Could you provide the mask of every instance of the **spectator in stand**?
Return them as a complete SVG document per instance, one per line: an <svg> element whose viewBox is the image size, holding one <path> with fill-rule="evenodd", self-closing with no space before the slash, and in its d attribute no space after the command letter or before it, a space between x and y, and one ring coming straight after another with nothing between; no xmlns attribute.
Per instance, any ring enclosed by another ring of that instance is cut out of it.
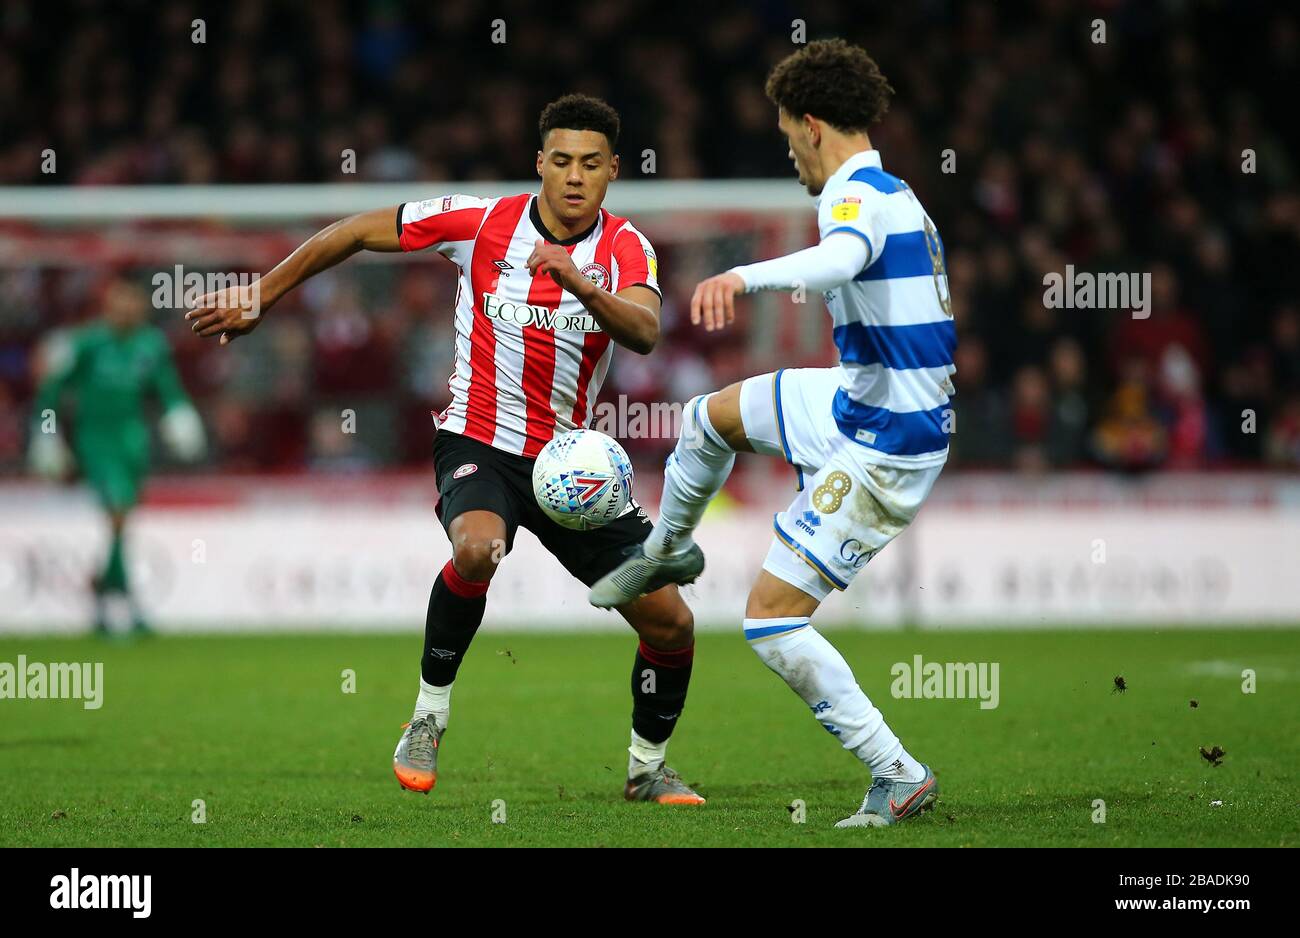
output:
<svg viewBox="0 0 1300 938"><path fill-rule="evenodd" d="M1269 426L1265 450L1269 463L1280 468L1293 469L1300 468L1300 394L1287 399L1282 406L1276 418Z"/></svg>
<svg viewBox="0 0 1300 938"><path fill-rule="evenodd" d="M1148 394L1143 382L1138 377L1131 377L1122 382L1109 401L1102 419L1093 433L1093 447L1097 460L1107 467L1127 472L1134 472L1156 468L1164 458L1168 449L1167 432L1148 406Z"/></svg>
<svg viewBox="0 0 1300 938"><path fill-rule="evenodd" d="M1092 409L1087 386L1087 366L1081 344L1074 338L1064 337L1057 340L1052 347L1050 357L1051 410L1046 445L1048 460L1053 467L1065 467L1076 466L1085 460L1087 452L1087 434Z"/></svg>
<svg viewBox="0 0 1300 938"><path fill-rule="evenodd" d="M964 335L959 340L954 361L961 385L960 393L953 397L952 407L955 415L954 432L950 438L950 459L957 465L976 468L985 468L997 465L1004 461L1011 447L1011 424L1010 409L1003 392L990 386L985 343L979 335Z"/></svg>
<svg viewBox="0 0 1300 938"><path fill-rule="evenodd" d="M1009 5L976 0L963 4L817 5L808 38L839 35L868 47L899 93L872 138L890 170L918 191L943 233L959 342L953 467L1102 464L1253 466L1287 452L1300 378L1300 333L1293 280L1300 263L1300 122L1285 120L1300 72L1300 10L1240 0L1228 18L1215 5L1109 1L1107 44L1091 44L1076 5L1045 0ZM251 0L201 6L206 41L191 37L200 4L8 1L0 18L0 186L405 181L418 194L448 190L455 181L531 178L530 114L565 90L601 93L624 112L623 178L642 178L645 154L655 154L654 179L767 177L794 182L761 86L768 67L790 49L790 20L804 4L703 8L678 0L613 0L561 24L540 7L510 6L507 44L494 43L480 4L467 0L427 4L272 4ZM162 315L224 468L300 469L312 453L311 415L327 394L361 395L404 430L400 449L376 445L370 458L424 464L428 412L442 407L451 355L447 316L455 286L448 271L420 265L357 265L330 296L292 298L275 339L227 356L214 347L194 351ZM674 239L654 237L664 275L664 339L645 378L624 360L612 368L606 399L661 400L789 362L787 345L701 338L678 313L690 283L753 252L722 259L677 230ZM23 257L33 239L67 234L0 222L0 402L25 411L31 405L31 356L45 330L85 320L94 270ZM1044 309L1043 276L1072 264L1078 272L1153 273L1152 317L1135 321L1127 311ZM138 230L128 224L95 250L132 254ZM187 221L178 246L221 229ZM17 472L22 456L5 450L0 433L0 472ZM637 458L653 463L662 451L648 445ZM44 152L56 154L56 173L44 172Z"/></svg>

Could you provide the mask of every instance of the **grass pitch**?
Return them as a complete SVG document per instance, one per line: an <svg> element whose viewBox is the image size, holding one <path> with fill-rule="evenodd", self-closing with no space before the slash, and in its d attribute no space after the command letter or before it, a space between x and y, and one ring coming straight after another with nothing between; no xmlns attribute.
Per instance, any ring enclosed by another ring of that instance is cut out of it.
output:
<svg viewBox="0 0 1300 938"><path fill-rule="evenodd" d="M1296 846L1299 842L1300 632L1224 631L829 633L911 752L934 766L943 789L936 811L892 829L834 830L832 822L856 809L869 777L733 632L699 637L691 697L670 749L670 762L710 800L699 809L623 803L633 636L628 635L479 635L458 679L437 788L427 797L400 791L390 769L391 753L414 699L420 639L413 635L158 638L127 646L84 639L0 639L0 661L103 661L104 706L89 712L76 700L0 700L0 845L599 846ZM919 654L927 661L999 662L1000 700L997 709L981 710L977 700L892 699L890 666ZM1243 668L1255 669L1258 690L1242 693ZM1216 768L1198 753L1216 746L1227 752ZM792 823L795 798L806 804L806 823ZM344 669L355 672L356 693L343 693ZM504 801L506 823L491 822L496 800ZM206 823L194 823L196 798L205 803ZM1105 802L1105 823L1094 823L1096 798Z"/></svg>

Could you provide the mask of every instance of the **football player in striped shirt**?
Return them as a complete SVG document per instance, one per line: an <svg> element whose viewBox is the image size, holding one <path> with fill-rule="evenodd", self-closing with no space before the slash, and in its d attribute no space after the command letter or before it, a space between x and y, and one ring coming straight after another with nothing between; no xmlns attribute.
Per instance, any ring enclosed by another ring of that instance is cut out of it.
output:
<svg viewBox="0 0 1300 938"><path fill-rule="evenodd" d="M483 616L488 588L520 525L530 530L569 572L589 586L639 546L651 529L645 511L633 502L620 519L583 533L562 528L543 515L533 496L531 477L535 457L553 436L587 424L616 343L646 355L658 342L660 301L656 257L650 242L628 221L601 208L608 186L617 177L619 116L607 103L584 95L569 95L548 105L540 115L539 192L492 198L450 194L366 213L339 221L313 236L259 281L260 310L252 310L250 297L212 293L186 314L195 332L227 343L255 329L266 310L296 285L359 251L437 251L457 266L460 275L454 313L456 340L450 404L439 417L433 454L440 498L436 508L454 552L435 580L429 601L416 709L394 753L394 770L402 787L426 793L435 785L439 744L447 729L453 681ZM633 712L626 799L695 805L704 802L665 763L665 748L685 703L694 647L692 616L673 583L665 582L616 607L641 638L632 669Z"/></svg>
<svg viewBox="0 0 1300 938"><path fill-rule="evenodd" d="M755 452L784 459L794 467L798 491L789 508L774 517L774 540L748 600L743 632L758 656L790 686L827 730L868 767L874 779L858 812L837 826L878 826L896 823L932 805L939 791L934 773L911 756L858 685L844 657L810 625L810 616L833 589L841 589L914 518L947 460L955 337L941 240L933 223L907 184L886 172L867 131L885 112L892 89L868 54L841 40L813 42L776 65L766 84L800 181L817 200L820 244L788 256L733 269L700 283L692 299L692 320L713 331L733 321L736 294L803 287L825 295L840 360L837 367L782 369L694 399L685 408L681 437L666 466L660 520L638 553L593 587L590 600L599 607L622 604L648 584L697 577L703 558L690 533L730 472L737 452Z"/></svg>

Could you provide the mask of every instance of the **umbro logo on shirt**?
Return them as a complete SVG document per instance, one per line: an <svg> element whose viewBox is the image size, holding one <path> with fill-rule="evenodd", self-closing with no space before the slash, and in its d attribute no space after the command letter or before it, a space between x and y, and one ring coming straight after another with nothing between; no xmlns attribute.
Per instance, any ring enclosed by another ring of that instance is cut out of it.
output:
<svg viewBox="0 0 1300 938"><path fill-rule="evenodd" d="M493 262L496 267L501 271L505 271L514 269L513 265L504 259L500 259Z"/></svg>

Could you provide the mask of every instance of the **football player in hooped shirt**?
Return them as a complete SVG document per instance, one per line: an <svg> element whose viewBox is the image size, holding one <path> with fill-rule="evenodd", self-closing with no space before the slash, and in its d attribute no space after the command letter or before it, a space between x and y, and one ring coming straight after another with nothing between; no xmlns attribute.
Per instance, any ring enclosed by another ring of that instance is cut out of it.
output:
<svg viewBox="0 0 1300 938"><path fill-rule="evenodd" d="M788 509L775 515L773 542L747 602L742 632L759 658L785 681L826 729L870 771L873 780L858 811L836 824L841 828L889 826L933 807L939 787L934 771L910 754L857 682L847 661L811 624L811 616L834 590L845 590L866 564L913 520L947 462L956 337L942 243L935 225L908 184L885 171L867 131L885 114L892 88L866 51L838 39L813 41L776 64L765 84L800 182L817 201L820 243L786 256L738 267L700 282L692 299L692 321L712 331L733 321L736 294L801 287L824 293L840 361L835 367L780 369L695 398L685 405L680 440L666 464L659 522L642 547L594 586L589 598L597 606L617 607L676 572L684 583L699 575L704 556L692 536L706 506L727 480L739 451L781 457L794 467L798 490Z"/></svg>
<svg viewBox="0 0 1300 938"><path fill-rule="evenodd" d="M536 169L542 181L540 193L491 198L452 194L364 213L337 222L313 236L259 281L260 309L252 310L249 298L232 291L205 296L186 316L197 334L227 343L257 327L261 313L299 283L360 251L435 250L458 266L459 280L454 314L456 341L451 403L439 417L433 453L439 493L437 513L451 541L453 556L439 573L429 598L418 701L394 755L394 770L402 787L427 793L436 783L439 744L447 728L453 679L484 615L487 590L520 525L526 526L568 571L590 587L649 535L650 521L634 501L621 517L598 529L580 532L563 528L544 516L533 495L531 476L536 455L554 436L587 423L616 343L644 355L654 349L660 335L656 256L648 240L627 221L601 208L609 183L618 177L618 114L602 100L569 94L542 110ZM666 746L686 699L694 645L692 616L675 586L667 581L617 608L641 637L630 679L634 703L626 799L686 805L704 802L664 763Z"/></svg>

